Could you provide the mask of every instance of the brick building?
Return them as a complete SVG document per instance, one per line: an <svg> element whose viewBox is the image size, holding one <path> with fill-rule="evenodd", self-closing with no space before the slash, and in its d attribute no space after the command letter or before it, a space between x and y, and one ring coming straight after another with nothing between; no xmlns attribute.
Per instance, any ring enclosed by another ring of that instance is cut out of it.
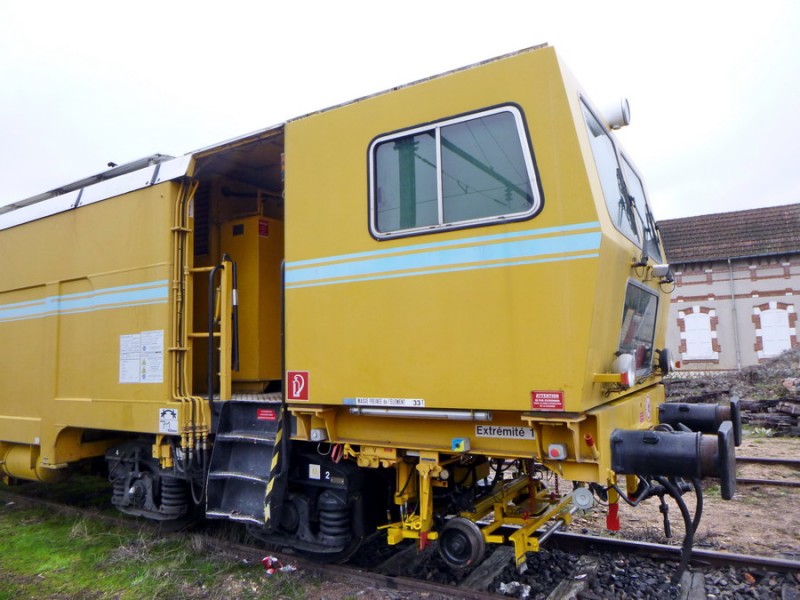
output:
<svg viewBox="0 0 800 600"><path fill-rule="evenodd" d="M800 204L665 220L659 223L668 259L675 275L675 287L671 299L667 346L683 365L683 370L731 370L753 365L799 345L797 333L797 312L800 307Z"/></svg>

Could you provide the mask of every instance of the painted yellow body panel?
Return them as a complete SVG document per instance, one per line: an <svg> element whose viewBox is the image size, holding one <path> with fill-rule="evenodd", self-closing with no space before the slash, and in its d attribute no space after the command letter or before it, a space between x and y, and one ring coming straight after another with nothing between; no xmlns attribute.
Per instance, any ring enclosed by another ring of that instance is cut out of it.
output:
<svg viewBox="0 0 800 600"><path fill-rule="evenodd" d="M121 431L158 431L158 408L171 403L167 357L170 328L170 228L175 202L175 184L170 183L19 226L3 232L0 247L4 260L0 297L0 329L4 340L14 340L0 347L4 375L0 380L0 440L41 446L44 464L58 464L79 458L74 447L56 449L56 439L66 427ZM158 347L146 355L134 343L145 332L156 339ZM131 372L123 373L123 350L131 352Z"/></svg>
<svg viewBox="0 0 800 600"><path fill-rule="evenodd" d="M249 387L260 391L265 381L281 379L281 347L280 343L281 321L280 265L283 258L283 222L254 215L243 219L237 219L224 224L220 244L238 265L238 295L242 300L239 309L240 352L241 356L239 370L232 374L234 385L242 389Z"/></svg>
<svg viewBox="0 0 800 600"><path fill-rule="evenodd" d="M342 405L357 398L413 399L428 408L530 411L532 391L555 391L563 395L563 411L582 412L609 401L602 386L592 381L593 374L607 372L617 346L626 281L637 250L611 224L595 172L579 104L581 91L549 48L466 69L287 124L287 296L287 370L308 371L310 404ZM365 220L367 147L376 135L504 103L519 106L525 118L540 175L545 207L530 220L378 241L371 236ZM523 258L505 257L511 240L531 242L531 252ZM476 249L478 259L459 263L450 254L463 248ZM334 189L337 201L325 201Z"/></svg>

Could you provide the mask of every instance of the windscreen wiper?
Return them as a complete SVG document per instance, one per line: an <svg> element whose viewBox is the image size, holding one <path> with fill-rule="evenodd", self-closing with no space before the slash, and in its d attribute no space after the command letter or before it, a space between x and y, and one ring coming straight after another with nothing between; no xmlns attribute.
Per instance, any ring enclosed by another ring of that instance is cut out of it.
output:
<svg viewBox="0 0 800 600"><path fill-rule="evenodd" d="M622 172L621 168L617 167L616 171L617 175L618 185L621 196L620 197L620 207L626 214L633 234L638 238L639 236L638 228L636 224L635 212L636 212L634 197L629 194Z"/></svg>

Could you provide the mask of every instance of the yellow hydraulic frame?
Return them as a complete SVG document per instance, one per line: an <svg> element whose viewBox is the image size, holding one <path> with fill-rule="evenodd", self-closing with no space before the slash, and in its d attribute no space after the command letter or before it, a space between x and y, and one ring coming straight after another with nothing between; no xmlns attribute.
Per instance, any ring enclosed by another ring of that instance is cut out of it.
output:
<svg viewBox="0 0 800 600"><path fill-rule="evenodd" d="M199 181L186 179L182 184L176 201L172 231L173 247L173 263L171 289L174 298L172 335L169 351L171 366L171 392L173 400L182 403L181 449L191 451L197 447L203 449L207 447L210 428L209 406L205 398L191 394L192 340L199 338L210 338L218 341L220 399L225 400L231 398L231 359L232 337L231 315L232 295L231 260L225 259L217 269L221 271L219 285L216 289L215 313L213 319L218 331L192 331L193 281L195 276L208 276L216 267L193 267L193 227L192 206ZM153 456L161 461L162 467L167 468L172 466L172 460L166 436L158 435L153 448Z"/></svg>
<svg viewBox="0 0 800 600"><path fill-rule="evenodd" d="M524 571L526 552L539 552L539 538L535 535L545 524L551 521L569 524L573 512L572 503L572 494L558 495L552 493L537 479L528 474L524 474L512 480L499 482L492 493L475 504L473 511L461 511L457 516L466 518L473 522L490 521L480 529L484 542L498 544L513 542L516 568ZM358 461L361 466L394 463L397 480L397 492L394 499L401 509L401 521L384 526L389 544L394 545L406 539L419 540L420 549L425 547L428 542L439 538L440 533L433 530L433 487L446 485L448 475L447 466L459 460L458 456L441 459L437 452L420 452L417 464L407 462L390 449L364 448L366 456ZM419 509L409 514L405 509L408 503L416 498ZM508 535L497 532L504 527L512 527L515 531ZM511 504L521 498L520 504Z"/></svg>

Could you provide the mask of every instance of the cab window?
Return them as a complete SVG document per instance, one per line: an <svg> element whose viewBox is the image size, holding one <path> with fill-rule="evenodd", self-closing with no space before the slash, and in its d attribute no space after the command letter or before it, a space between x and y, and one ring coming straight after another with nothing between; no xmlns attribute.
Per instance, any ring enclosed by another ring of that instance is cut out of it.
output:
<svg viewBox="0 0 800 600"><path fill-rule="evenodd" d="M633 281L629 281L626 292L618 350L617 354L631 354L634 358L635 368L637 377L645 376L650 373L653 360L653 353L656 323L658 311L658 295L651 290Z"/></svg>
<svg viewBox="0 0 800 600"><path fill-rule="evenodd" d="M617 153L611 138L605 128L584 103L581 103L594 159L608 211L616 228L632 241L641 247L641 220L635 206L635 201L630 195L622 169L617 159Z"/></svg>
<svg viewBox="0 0 800 600"><path fill-rule="evenodd" d="M489 110L379 137L370 146L370 197L371 229L374 236L381 238L532 216L541 207L541 197L521 113L516 107L508 106Z"/></svg>
<svg viewBox="0 0 800 600"><path fill-rule="evenodd" d="M619 160L611 136L585 103L581 104L594 159L608 211L616 228L643 250L642 259L652 258L657 262L663 261L658 231L647 201L642 181L630 162L623 154Z"/></svg>
<svg viewBox="0 0 800 600"><path fill-rule="evenodd" d="M636 211L636 216L644 242L644 252L646 256L652 258L657 262L663 261L659 243L659 238L654 219L650 211L646 198L642 181L627 158L622 154L622 166L627 184L628 193Z"/></svg>

